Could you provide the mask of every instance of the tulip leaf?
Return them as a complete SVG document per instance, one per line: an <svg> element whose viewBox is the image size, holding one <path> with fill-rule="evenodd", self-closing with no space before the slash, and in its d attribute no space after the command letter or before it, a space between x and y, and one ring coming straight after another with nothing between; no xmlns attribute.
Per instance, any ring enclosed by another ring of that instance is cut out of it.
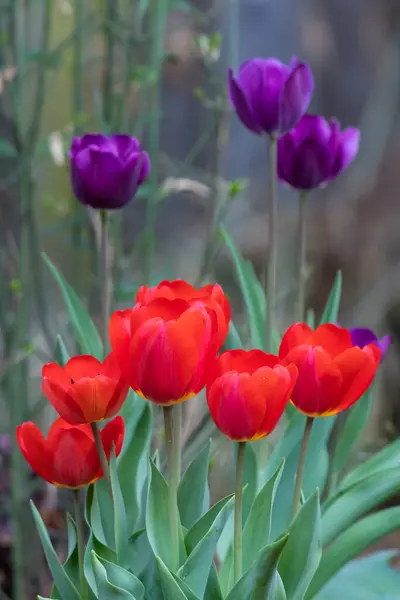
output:
<svg viewBox="0 0 400 600"><path fill-rule="evenodd" d="M147 402L143 407L140 405L143 411L139 412L140 417L137 421L133 413L125 422L129 437L125 441L121 454L117 459L118 477L126 508L127 530L129 536L139 525L139 520L141 516L142 501L142 497L149 473L148 460L148 454L150 449L152 430L152 417L151 408ZM131 404L137 409L136 397ZM126 404L131 399L127 399ZM132 425L132 420L136 420Z"/></svg>
<svg viewBox="0 0 400 600"><path fill-rule="evenodd" d="M208 476L211 444L210 440L203 449L188 467L181 480L178 490L178 504L180 516L182 524L186 529L190 529L198 520L204 512L204 506L208 510L209 497Z"/></svg>
<svg viewBox="0 0 400 600"><path fill-rule="evenodd" d="M61 292L68 311L70 319L75 331L77 339L83 353L87 353L92 355L101 360L104 354L103 345L98 332L93 322L75 291L65 279L45 253L42 253L42 257L49 268L57 283Z"/></svg>
<svg viewBox="0 0 400 600"><path fill-rule="evenodd" d="M223 346L224 351L230 350L241 349L243 348L243 344L241 340L238 332L233 322L231 320L229 327L228 335Z"/></svg>
<svg viewBox="0 0 400 600"><path fill-rule="evenodd" d="M113 446L110 458L110 476L113 499L114 517L114 524L115 548L117 556L118 564L124 567L128 567L130 562L129 558L129 535L127 527L127 519L124 501L118 477L116 460L114 447Z"/></svg>
<svg viewBox="0 0 400 600"><path fill-rule="evenodd" d="M157 555L156 559L157 563L157 568L160 581L163 593L164 600L189 600L182 590L164 562Z"/></svg>
<svg viewBox="0 0 400 600"><path fill-rule="evenodd" d="M207 582L205 593L205 600L223 600L223 595L220 584L215 564L213 563L211 566L211 568Z"/></svg>
<svg viewBox="0 0 400 600"><path fill-rule="evenodd" d="M31 500L30 504L33 516L47 562L55 584L63 600L81 600L78 591L63 567L53 547L45 525L38 510L36 508Z"/></svg>
<svg viewBox="0 0 400 600"><path fill-rule="evenodd" d="M127 570L119 565L104 559L93 551L97 559L105 569L107 578L110 583L119 587L128 592L137 600L143 600L145 592L145 588L140 580Z"/></svg>
<svg viewBox="0 0 400 600"><path fill-rule="evenodd" d="M246 307L252 343L254 347L262 349L264 345L264 341L263 337L265 330L265 301L261 303L258 295L257 288L258 281L246 267L246 264L228 232L225 227L220 226L220 231L223 239L229 250L235 267L236 273Z"/></svg>
<svg viewBox="0 0 400 600"><path fill-rule="evenodd" d="M97 556L114 563L116 562L116 554L106 546L96 539L91 530L85 549L84 562L84 571L85 577L89 585L91 592L98 598L98 594L97 585L93 570L92 557L92 552L95 552Z"/></svg>
<svg viewBox="0 0 400 600"><path fill-rule="evenodd" d="M339 437L334 456L334 472L337 473L344 469L353 449L355 448L368 422L371 413L373 397L374 386L370 386L364 395L349 409L349 413Z"/></svg>
<svg viewBox="0 0 400 600"><path fill-rule="evenodd" d="M89 486L86 502L86 519L89 525L93 530L95 537L104 545L113 550L115 549L114 542L115 538L114 529L113 508L110 499L107 484L104 478Z"/></svg>
<svg viewBox="0 0 400 600"><path fill-rule="evenodd" d="M243 485L246 491L243 497L243 524L246 520L255 497L257 493L258 485L258 467L257 456L253 446L253 444L246 444L245 449L244 464ZM235 444L235 463L236 465L236 460L238 445Z"/></svg>
<svg viewBox="0 0 400 600"><path fill-rule="evenodd" d="M322 523L322 537L323 545L329 544L358 519L372 510L397 493L400 486L400 471L399 466L370 475L348 489L336 498L328 507L323 514Z"/></svg>
<svg viewBox="0 0 400 600"><path fill-rule="evenodd" d="M221 511L229 501L233 500L233 494L222 499L209 509L209 511L200 518L186 534L185 539L185 544L188 555L192 552L192 551L206 534Z"/></svg>
<svg viewBox="0 0 400 600"><path fill-rule="evenodd" d="M163 562L168 566L173 558L171 554L170 533L170 524L167 499L168 497L168 484L154 463L150 460L150 469L151 473L147 500L146 519L146 526L147 536L151 547L155 555L160 557ZM183 544L183 533L180 537L183 546L180 549L180 557L185 556L185 550Z"/></svg>
<svg viewBox="0 0 400 600"><path fill-rule="evenodd" d="M65 365L68 361L70 357L70 356L67 349L61 334L58 334L57 337L56 343L55 356L56 362L62 366L66 366Z"/></svg>
<svg viewBox="0 0 400 600"><path fill-rule="evenodd" d="M340 270L338 270L329 295L328 300L322 315L320 322L320 324L329 323L336 323L338 319L338 315L340 306L342 287L342 274Z"/></svg>
<svg viewBox="0 0 400 600"><path fill-rule="evenodd" d="M210 570L212 565L217 543L224 526L233 508L234 498L226 503L213 522L207 533L191 551L188 558L178 572L178 576L184 581L195 595L201 600L204 595Z"/></svg>
<svg viewBox="0 0 400 600"><path fill-rule="evenodd" d="M276 571L279 560L288 540L287 534L272 544L266 546L259 551L254 562L251 566L239 580L230 591L226 600L264 600L276 597L274 593L276 586L277 571Z"/></svg>
<svg viewBox="0 0 400 600"><path fill-rule="evenodd" d="M257 495L251 507L250 512L245 524L243 532L243 570L247 571L253 562L259 550L268 544L270 535L272 511L275 497L281 478L284 466L284 459L272 477L264 486Z"/></svg>
<svg viewBox="0 0 400 600"><path fill-rule="evenodd" d="M97 597L106 600L116 599L121 600L135 600L135 597L128 591L114 584L109 580L107 571L105 567L94 551L92 551L91 556L92 566L97 588Z"/></svg>
<svg viewBox="0 0 400 600"><path fill-rule="evenodd" d="M318 489L305 503L300 509L290 527L288 541L282 553L279 563L279 571L288 600L302 600L312 580L317 569L322 555L321 538L321 521Z"/></svg>
<svg viewBox="0 0 400 600"><path fill-rule="evenodd" d="M367 548L384 536L400 528L400 508L390 508L368 516L354 524L342 533L324 552L320 563L306 596L306 600L311 600L327 583L335 575L351 560L357 557Z"/></svg>

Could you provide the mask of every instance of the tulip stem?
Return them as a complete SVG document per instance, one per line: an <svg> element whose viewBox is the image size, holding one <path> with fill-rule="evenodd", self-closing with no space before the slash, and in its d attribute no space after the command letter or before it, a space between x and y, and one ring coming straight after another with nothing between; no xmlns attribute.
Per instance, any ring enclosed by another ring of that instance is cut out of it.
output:
<svg viewBox="0 0 400 600"><path fill-rule="evenodd" d="M96 447L100 462L107 485L111 500L113 503L113 496L111 482L109 464L105 452L99 428L98 429L97 423L91 423L92 432L93 434Z"/></svg>
<svg viewBox="0 0 400 600"><path fill-rule="evenodd" d="M171 569L176 572L178 570L180 562L179 550L180 540L179 514L177 500L177 494L180 477L180 468L181 406L164 406L163 410L168 473L168 496L169 512L171 535Z"/></svg>
<svg viewBox="0 0 400 600"><path fill-rule="evenodd" d="M79 569L80 591L82 600L86 600L88 591L87 584L84 573L84 554L85 550L84 529L80 499L80 489L73 489L75 523L77 540L78 558Z"/></svg>
<svg viewBox="0 0 400 600"><path fill-rule="evenodd" d="M307 417L302 441L300 451L298 466L296 476L294 495L293 499L292 514L292 521L296 515L299 508L302 485L303 475L305 464L305 462L310 435L314 419L313 417Z"/></svg>
<svg viewBox="0 0 400 600"><path fill-rule="evenodd" d="M277 209L276 177L277 163L277 140L270 136L269 151L269 175L270 179L269 196L268 235L268 259L266 262L266 267L267 271L264 276L264 283L266 286L266 324L265 347L267 352L273 352L273 333L276 289L277 248L277 218L278 214Z"/></svg>
<svg viewBox="0 0 400 600"><path fill-rule="evenodd" d="M236 466L235 502L234 515L234 584L241 578L243 565L242 556L242 529L243 525L242 521L243 489L243 481L244 459L246 442L239 442L238 446Z"/></svg>
<svg viewBox="0 0 400 600"><path fill-rule="evenodd" d="M299 198L298 234L298 240L297 257L298 261L297 282L297 318L301 323L304 319L305 309L305 291L306 275L305 271L306 267L306 205L307 195L305 191L301 191Z"/></svg>
<svg viewBox="0 0 400 600"><path fill-rule="evenodd" d="M104 352L107 353L109 344L108 341L108 326L111 309L111 277L110 268L111 268L108 249L109 244L108 235L108 230L109 220L107 210L103 209L100 212L101 225L100 254L100 270L101 292L101 331L104 347Z"/></svg>

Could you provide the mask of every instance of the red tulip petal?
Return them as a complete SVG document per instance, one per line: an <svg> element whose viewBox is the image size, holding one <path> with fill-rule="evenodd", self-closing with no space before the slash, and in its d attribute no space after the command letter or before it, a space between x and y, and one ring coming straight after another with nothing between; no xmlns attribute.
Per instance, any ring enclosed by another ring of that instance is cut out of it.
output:
<svg viewBox="0 0 400 600"><path fill-rule="evenodd" d="M48 448L47 442L39 428L32 422L27 422L16 428L16 434L18 443L24 457L33 470L43 479L49 482L53 482L54 478L53 469L53 459L52 454Z"/></svg>
<svg viewBox="0 0 400 600"><path fill-rule="evenodd" d="M70 378L63 367L54 362L45 364L42 368L42 377L50 380L65 388L65 390L68 390L71 384Z"/></svg>
<svg viewBox="0 0 400 600"><path fill-rule="evenodd" d="M335 359L334 363L340 369L343 379L340 402L333 414L337 413L348 408L358 400L365 392L372 382L376 373L380 360L380 351L373 343L363 348L354 347L346 351Z"/></svg>
<svg viewBox="0 0 400 600"><path fill-rule="evenodd" d="M115 453L118 458L121 451L124 439L125 425L124 421L122 417L118 416L108 423L101 432L101 437L106 456L109 459L111 451L113 444L115 448Z"/></svg>
<svg viewBox="0 0 400 600"><path fill-rule="evenodd" d="M103 366L101 362L91 355L73 356L66 364L64 369L68 377L76 383L78 381L83 378L88 378L95 377L103 372Z"/></svg>
<svg viewBox="0 0 400 600"><path fill-rule="evenodd" d="M56 438L61 431L72 429L77 429L83 433L92 441L94 440L92 430L90 424L73 425L61 418L57 418L52 424L49 430L47 438L49 443L52 444L54 439Z"/></svg>
<svg viewBox="0 0 400 600"><path fill-rule="evenodd" d="M279 350L279 358L285 358L291 350L293 348L300 345L313 343L311 342L313 331L309 326L304 323L296 323L288 328L282 339Z"/></svg>
<svg viewBox="0 0 400 600"><path fill-rule="evenodd" d="M88 485L99 479L102 475L102 471L96 448L93 440L83 431L78 427L73 427L69 428L61 428L51 436L51 449L53 453L53 473L54 479L53 483L66 487L76 488Z"/></svg>
<svg viewBox="0 0 400 600"><path fill-rule="evenodd" d="M247 373L251 374L255 372L259 369L264 366L273 368L276 364L281 364L281 361L274 355L266 353L260 350L254 350L246 351L241 349L224 352L219 356L209 375L209 383L221 375L229 371L234 371L238 373Z"/></svg>
<svg viewBox="0 0 400 600"><path fill-rule="evenodd" d="M264 419L260 426L258 434L255 439L258 439L271 433L275 428L282 416L289 399L289 395L293 388L292 372L279 364L272 369L268 367L262 367L251 376L251 385L254 394L257 389L261 399L264 398L266 408ZM293 369L293 364L290 368Z"/></svg>
<svg viewBox="0 0 400 600"><path fill-rule="evenodd" d="M70 389L67 390L57 382L52 379L43 376L42 383L42 390L44 394L62 418L68 421L73 425L77 425L85 422L84 414L78 402L76 402L73 393L70 393ZM70 388L74 387L70 383Z"/></svg>
<svg viewBox="0 0 400 600"><path fill-rule="evenodd" d="M353 346L350 333L347 329L339 327L334 324L324 324L316 329L312 336L312 344L315 346L320 346L334 358L346 350Z"/></svg>
<svg viewBox="0 0 400 600"><path fill-rule="evenodd" d="M115 311L110 318L109 327L109 337L113 353L123 374L131 384L131 366L129 358L129 350L131 339L131 320L132 310L128 309L123 311Z"/></svg>
<svg viewBox="0 0 400 600"><path fill-rule="evenodd" d="M73 397L83 412L84 418L83 422L90 423L109 418L108 409L109 404L113 398L117 385L116 381L102 375L94 378L83 378L73 385Z"/></svg>
<svg viewBox="0 0 400 600"><path fill-rule="evenodd" d="M115 380L119 380L121 376L121 370L119 364L115 355L113 352L110 352L103 362L101 374Z"/></svg>

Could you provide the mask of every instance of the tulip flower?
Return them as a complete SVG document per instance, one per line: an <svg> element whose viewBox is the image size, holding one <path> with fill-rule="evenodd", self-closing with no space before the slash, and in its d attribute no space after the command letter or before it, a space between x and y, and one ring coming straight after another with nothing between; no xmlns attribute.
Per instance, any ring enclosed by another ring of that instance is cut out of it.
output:
<svg viewBox="0 0 400 600"><path fill-rule="evenodd" d="M57 486L77 489L88 485L103 477L103 472L90 425L73 426L59 417L51 427L46 439L35 423L27 422L18 427L16 433L19 446L26 460L34 471L43 479ZM117 457L121 451L124 434L124 422L122 417L115 417L101 432L101 437L106 457L109 459L112 447L114 445Z"/></svg>
<svg viewBox="0 0 400 600"><path fill-rule="evenodd" d="M89 355L76 356L72 358L62 367L54 362L44 365L42 372L42 391L63 419L73 425L98 422L115 416L121 408L126 398L129 388L128 384L123 377L114 355L110 353L103 363Z"/></svg>
<svg viewBox="0 0 400 600"><path fill-rule="evenodd" d="M259 135L268 134L273 137L277 137L293 128L306 111L311 100L314 84L311 68L307 64L299 62L295 57L288 66L273 58L266 59L254 58L243 63L239 68L238 76L234 77L232 70L229 70L229 91L231 102L240 120L251 131Z"/></svg>
<svg viewBox="0 0 400 600"><path fill-rule="evenodd" d="M350 328L350 333L353 345L362 348L369 344L373 344L377 346L381 353L381 361L385 357L388 351L391 341L391 335L386 335L379 339L373 331L367 328Z"/></svg>
<svg viewBox="0 0 400 600"><path fill-rule="evenodd" d="M197 303L200 301L206 306L215 310L218 322L219 347L222 347L228 333L231 314L229 302L223 291L222 287L218 284L202 286L198 290L184 280L166 281L166 280L153 287L143 286L137 291L136 301L144 305L156 298L165 298L170 300L177 299L182 299L192 304Z"/></svg>
<svg viewBox="0 0 400 600"><path fill-rule="evenodd" d="M71 178L74 194L81 203L96 209L104 209L111 210L123 207L133 199L139 187L146 179L150 170L150 161L147 153L143 151L137 139L124 134L115 134L108 136L97 133L92 133L73 139L69 154L71 169Z"/></svg>
<svg viewBox="0 0 400 600"><path fill-rule="evenodd" d="M380 361L380 349L374 344L369 344L361 348L353 344L350 332L346 329L333 324L325 324L320 326L314 331L307 325L303 323L297 323L288 328L282 339L279 350L279 357L285 364L294 363L297 367L299 372L297 382L292 393L291 400L298 410L310 417L331 416L349 408L363 395L372 382Z"/></svg>
<svg viewBox="0 0 400 600"><path fill-rule="evenodd" d="M323 186L335 178L348 167L358 153L360 134L359 130L351 127L340 132L340 124L334 119L327 121L321 116L307 114L303 116L296 127L278 140L278 157L277 170L279 179L294 188L300 190L308 190Z"/></svg>
<svg viewBox="0 0 400 600"><path fill-rule="evenodd" d="M180 298L171 300L164 298L157 298L145 304L137 303L134 308L123 311L117 311L112 315L109 326L109 334L112 348L122 372L134 390L145 398L160 405L167 406L183 402L196 394L204 387L208 366L215 358L219 345L220 336L216 310L207 306L202 302L189 302Z"/></svg>
<svg viewBox="0 0 400 600"><path fill-rule="evenodd" d="M246 351L242 350L226 351L217 359L210 373L207 383L207 401L211 415L216 425L226 436L235 441L248 441L261 439L271 433L276 426L282 415L288 402L297 378L297 368L293 365L283 366L282 362L275 356L259 350Z"/></svg>

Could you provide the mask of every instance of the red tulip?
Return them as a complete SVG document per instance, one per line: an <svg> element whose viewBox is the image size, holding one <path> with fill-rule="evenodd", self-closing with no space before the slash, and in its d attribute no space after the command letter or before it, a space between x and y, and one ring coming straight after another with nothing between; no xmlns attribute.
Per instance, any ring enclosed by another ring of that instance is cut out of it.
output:
<svg viewBox="0 0 400 600"><path fill-rule="evenodd" d="M222 432L231 439L237 441L245 441L261 439L271 433L276 426L284 411L297 378L297 368L293 365L284 366L277 357L259 350L246 351L242 350L234 350L223 353L216 361L207 383L207 400L210 412L215 423Z"/></svg>
<svg viewBox="0 0 400 600"><path fill-rule="evenodd" d="M143 305L138 302L132 310L116 311L111 318L109 328L110 342L121 369L133 389L148 400L165 406L185 401L196 394L204 387L208 366L215 358L219 343L218 320L215 310L206 306L201 302L190 302L180 299L171 300L163 298L158 298Z"/></svg>
<svg viewBox="0 0 400 600"><path fill-rule="evenodd" d="M370 385L374 377L380 361L380 351L375 344L369 344L361 348L353 345L351 335L347 329L331 324L323 324L314 331L304 323L296 323L287 330L282 340L279 351L279 356L286 364L293 363L297 365L299 374L291 399L293 404L303 413L311 417L334 415L350 407L360 398Z"/></svg>
<svg viewBox="0 0 400 600"><path fill-rule="evenodd" d="M77 356L70 359L64 368L54 362L45 365L42 370L42 388L43 392L63 419L73 425L96 422L113 417L119 412L128 393L129 387L122 375L114 355L110 353L103 363L89 355Z"/></svg>
<svg viewBox="0 0 400 600"><path fill-rule="evenodd" d="M16 433L19 446L26 460L34 471L45 480L60 487L77 488L89 485L103 477L103 471L100 463L91 428L88 424L77 426L71 425L59 417L53 424L46 439L38 427L32 422L27 422L18 427ZM121 451L124 435L124 422L122 417L115 417L101 432L101 437L107 459L109 459L112 447L114 444L117 457Z"/></svg>
<svg viewBox="0 0 400 600"><path fill-rule="evenodd" d="M218 326L219 348L221 348L227 336L231 314L229 302L224 293L222 287L218 284L202 286L198 290L188 283L182 280L168 281L166 280L153 287L143 286L137 291L136 302L145 305L157 298L164 298L169 300L182 299L192 304L201 301L206 306L215 310L218 322Z"/></svg>

